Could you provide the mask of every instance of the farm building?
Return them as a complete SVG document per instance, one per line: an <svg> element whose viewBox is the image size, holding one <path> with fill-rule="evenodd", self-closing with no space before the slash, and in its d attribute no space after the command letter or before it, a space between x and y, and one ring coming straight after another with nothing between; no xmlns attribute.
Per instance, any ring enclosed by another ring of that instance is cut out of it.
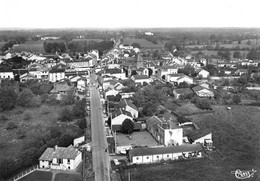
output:
<svg viewBox="0 0 260 181"><path fill-rule="evenodd" d="M40 168L45 168L49 169L49 168L53 169L66 170L75 170L81 162L82 160L82 154L79 150L75 148L71 145L68 147L58 147L57 145L53 148L47 148L44 153L43 153L39 159Z"/></svg>
<svg viewBox="0 0 260 181"><path fill-rule="evenodd" d="M159 162L163 160L176 160L181 159L196 158L200 158L204 156L204 151L202 145L198 144L187 144L183 145L166 147L160 147L140 148L134 148L130 150L129 151L129 158L131 162L131 163L136 164Z"/></svg>

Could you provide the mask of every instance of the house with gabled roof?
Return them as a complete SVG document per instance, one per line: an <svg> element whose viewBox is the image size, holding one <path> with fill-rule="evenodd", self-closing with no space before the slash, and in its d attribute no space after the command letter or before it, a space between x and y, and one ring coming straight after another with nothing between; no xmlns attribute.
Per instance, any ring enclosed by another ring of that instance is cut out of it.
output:
<svg viewBox="0 0 260 181"><path fill-rule="evenodd" d="M105 69L103 73L103 75L107 75L115 77L119 79L126 79L126 75L124 71L123 70L123 69L114 68L112 69Z"/></svg>
<svg viewBox="0 0 260 181"><path fill-rule="evenodd" d="M14 74L12 70L0 70L0 79L14 79Z"/></svg>
<svg viewBox="0 0 260 181"><path fill-rule="evenodd" d="M186 82L188 84L193 84L194 82L193 78L190 77L184 74L180 73L181 74L170 74L166 76L166 81L169 82L173 83L173 84L177 85L183 82Z"/></svg>
<svg viewBox="0 0 260 181"><path fill-rule="evenodd" d="M20 76L20 82L25 82L31 80L39 80L37 81L42 80L38 78L34 75L29 73L26 73Z"/></svg>
<svg viewBox="0 0 260 181"><path fill-rule="evenodd" d="M195 158L199 158L204 157L205 153L202 146L199 144L184 144L182 145L166 147L159 147L139 148L134 148L130 150L129 151L129 156L131 163L135 164L139 164L150 163L159 162L163 160L174 160Z"/></svg>
<svg viewBox="0 0 260 181"><path fill-rule="evenodd" d="M116 109L112 114L111 121L111 127L112 131L120 131L121 129L122 123L123 123L125 119L131 119L129 120L133 121L133 118L130 112L127 111L122 109L123 108L118 108L120 109Z"/></svg>
<svg viewBox="0 0 260 181"><path fill-rule="evenodd" d="M212 133L208 130L196 130L192 131L188 136L188 140L189 138L190 143L195 144L201 144L206 147L212 147L213 145L212 137Z"/></svg>
<svg viewBox="0 0 260 181"><path fill-rule="evenodd" d="M63 99L62 98L62 95L66 95L68 92L73 90L73 87L70 87L67 83L66 81L62 81L64 82L60 82L54 83L54 87L50 92L51 94L56 95L56 99L59 100Z"/></svg>
<svg viewBox="0 0 260 181"><path fill-rule="evenodd" d="M173 90L173 94L175 99L179 99L180 97L181 96L185 96L183 97L190 95L194 94L193 93L193 91L189 88L178 88Z"/></svg>
<svg viewBox="0 0 260 181"><path fill-rule="evenodd" d="M194 92L196 94L200 97L214 97L214 92L206 88L199 85L192 88L192 89Z"/></svg>
<svg viewBox="0 0 260 181"><path fill-rule="evenodd" d="M164 66L157 69L157 73L158 77L161 77L159 78L165 79L166 76L172 74L177 74L178 70L180 67L180 66L175 65L171 65L169 66Z"/></svg>
<svg viewBox="0 0 260 181"><path fill-rule="evenodd" d="M238 75L241 76L247 74L248 74L248 70L246 69L237 69L239 70L235 71L234 75Z"/></svg>
<svg viewBox="0 0 260 181"><path fill-rule="evenodd" d="M39 159L39 167L43 169L49 169L68 170L74 170L78 167L82 160L82 152L75 148L71 145L67 147L58 147L57 145L53 148L47 148L44 152Z"/></svg>
<svg viewBox="0 0 260 181"><path fill-rule="evenodd" d="M158 116L153 116L148 119L147 120L147 129L151 134L158 142L159 144L167 146L178 145L184 144L183 143L183 129L176 123L174 123L170 120L166 120L164 117L160 118L156 117Z"/></svg>
<svg viewBox="0 0 260 181"><path fill-rule="evenodd" d="M119 108L123 108L122 109L127 111L130 112L133 118L138 118L138 110L136 106L129 100L125 99L121 99L118 105Z"/></svg>
<svg viewBox="0 0 260 181"><path fill-rule="evenodd" d="M135 83L143 85L145 81L148 85L151 81L147 75L134 75L132 76L131 77L131 78Z"/></svg>
<svg viewBox="0 0 260 181"><path fill-rule="evenodd" d="M198 72L197 76L203 78L207 78L211 75L210 74L208 71L201 68L201 69L198 70L197 72Z"/></svg>

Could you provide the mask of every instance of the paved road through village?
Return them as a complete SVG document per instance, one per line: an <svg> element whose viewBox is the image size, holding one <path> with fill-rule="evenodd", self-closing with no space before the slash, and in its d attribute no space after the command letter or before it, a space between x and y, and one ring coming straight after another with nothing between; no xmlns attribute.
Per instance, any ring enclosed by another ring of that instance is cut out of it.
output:
<svg viewBox="0 0 260 181"><path fill-rule="evenodd" d="M92 142L92 146L93 164L93 168L95 175L95 181L110 181L110 169L109 158L106 139L104 123L102 113L102 106L100 100L99 90L96 87L98 83L97 83L95 74L91 74L90 87L89 86L90 91L90 95L91 115L91 122Z"/></svg>

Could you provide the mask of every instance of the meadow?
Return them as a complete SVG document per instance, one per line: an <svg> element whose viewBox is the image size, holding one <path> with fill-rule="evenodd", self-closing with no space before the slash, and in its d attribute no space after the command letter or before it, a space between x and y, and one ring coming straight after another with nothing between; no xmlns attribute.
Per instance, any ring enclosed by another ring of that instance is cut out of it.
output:
<svg viewBox="0 0 260 181"><path fill-rule="evenodd" d="M13 46L13 51L19 53L23 51L27 51L33 53L45 53L44 49L43 44L44 41L26 41L25 43L16 45Z"/></svg>
<svg viewBox="0 0 260 181"><path fill-rule="evenodd" d="M131 180L136 181L168 181L197 180L204 181L237 180L231 172L238 169L243 170L249 170L254 169L258 172L260 169L260 131L259 133L260 126L259 122L260 112L260 108L251 106L232 106L232 110L227 110L225 106L212 106L216 113L212 114L204 114L189 116L201 129L207 129L211 131L213 135L213 142L215 147L224 155L224 159L214 159L212 160L205 158L188 161L176 161L146 165L138 165L126 166L120 169L121 176L123 179L127 179L130 173ZM247 180L259 180L260 177L259 173L255 173L253 178Z"/></svg>

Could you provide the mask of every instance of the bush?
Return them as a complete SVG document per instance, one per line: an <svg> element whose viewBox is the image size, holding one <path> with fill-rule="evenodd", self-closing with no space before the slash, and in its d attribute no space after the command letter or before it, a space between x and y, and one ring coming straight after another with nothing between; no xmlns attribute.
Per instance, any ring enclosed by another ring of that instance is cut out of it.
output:
<svg viewBox="0 0 260 181"><path fill-rule="evenodd" d="M18 128L18 125L16 123L12 122L8 122L6 129L6 130L10 130Z"/></svg>
<svg viewBox="0 0 260 181"><path fill-rule="evenodd" d="M34 103L32 102L36 100L32 99L34 98L34 95L30 89L25 89L19 93L17 103L20 106L25 107L29 107L33 106Z"/></svg>
<svg viewBox="0 0 260 181"><path fill-rule="evenodd" d="M44 104L41 108L40 112L42 113L40 114L49 114L50 113L50 109L46 106Z"/></svg>
<svg viewBox="0 0 260 181"><path fill-rule="evenodd" d="M192 100L192 104L193 103L199 108L203 110L207 109L211 109L211 105L209 100L205 98L195 98Z"/></svg>
<svg viewBox="0 0 260 181"><path fill-rule="evenodd" d="M32 119L33 117L33 112L30 110L26 110L23 114L23 120L26 120L27 121Z"/></svg>
<svg viewBox="0 0 260 181"><path fill-rule="evenodd" d="M73 117L71 109L70 109L67 107L65 107L65 109L64 107L60 113L60 117L59 120L63 122L69 122L73 120Z"/></svg>
<svg viewBox="0 0 260 181"><path fill-rule="evenodd" d="M0 91L0 111L1 109L4 110L10 110L14 108L17 100L17 95L14 90L10 89L5 89L1 88Z"/></svg>
<svg viewBox="0 0 260 181"><path fill-rule="evenodd" d="M1 123L8 121L9 119L7 116L3 115L1 115L0 118L0 122L3 122Z"/></svg>
<svg viewBox="0 0 260 181"><path fill-rule="evenodd" d="M73 110L73 115L78 118L84 118L86 115L86 100L82 99L84 100L79 101L78 100L74 106L73 105L73 109L72 112Z"/></svg>
<svg viewBox="0 0 260 181"><path fill-rule="evenodd" d="M73 140L74 140L72 136L68 134L63 134L59 140L58 145L59 146L63 147L67 147L72 144L73 144Z"/></svg>
<svg viewBox="0 0 260 181"><path fill-rule="evenodd" d="M83 129L87 128L87 124L85 119L80 119L77 123L77 124L79 127L79 128Z"/></svg>
<svg viewBox="0 0 260 181"><path fill-rule="evenodd" d="M241 101L240 96L235 94L236 95L233 95L232 99L234 104L239 104Z"/></svg>

